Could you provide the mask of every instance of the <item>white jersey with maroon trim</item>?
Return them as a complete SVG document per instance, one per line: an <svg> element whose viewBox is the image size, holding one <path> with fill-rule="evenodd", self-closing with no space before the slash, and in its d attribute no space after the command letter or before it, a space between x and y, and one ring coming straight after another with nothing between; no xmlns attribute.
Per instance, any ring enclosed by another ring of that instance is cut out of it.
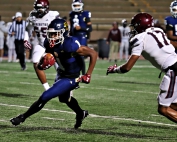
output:
<svg viewBox="0 0 177 142"><path fill-rule="evenodd" d="M35 31L39 41L40 46L41 45L43 45L44 40L46 36L46 31L48 27L48 26L52 20L53 20L57 17L59 17L59 12L57 11L49 11L48 13L41 18L35 18L34 22L33 20L34 31Z"/></svg>
<svg viewBox="0 0 177 142"><path fill-rule="evenodd" d="M146 59L151 62L152 65L161 70L167 69L170 66L177 62L177 54L175 53L175 49L168 38L166 36L162 29L158 28L151 27L151 28L146 29L146 31L142 33L135 35L130 41L130 42L132 49L132 55L136 55L140 56L141 55Z"/></svg>
<svg viewBox="0 0 177 142"><path fill-rule="evenodd" d="M46 35L46 31L48 27L48 26L51 22L53 20L58 17L59 17L59 12L55 11L49 11L48 13L41 18L33 17L31 21L30 19L29 26L30 27L34 27L34 30L36 34L39 44L38 44L33 47L32 60L33 63L38 63L40 59L44 53L45 51L45 46L44 48L43 43L45 39Z"/></svg>
<svg viewBox="0 0 177 142"><path fill-rule="evenodd" d="M126 27L120 26L119 29L121 33L121 42L124 41L128 41L129 43L129 37L130 39L129 34L130 30L131 30L129 26Z"/></svg>

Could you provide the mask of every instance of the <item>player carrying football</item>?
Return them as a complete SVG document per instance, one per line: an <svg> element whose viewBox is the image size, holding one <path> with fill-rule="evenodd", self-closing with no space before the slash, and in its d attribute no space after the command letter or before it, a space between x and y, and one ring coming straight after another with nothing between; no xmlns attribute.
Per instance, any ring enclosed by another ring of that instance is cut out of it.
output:
<svg viewBox="0 0 177 142"><path fill-rule="evenodd" d="M79 82L82 82L87 84L90 83L91 75L97 60L97 52L96 52L88 47L80 45L79 41L74 37L68 36L68 25L66 21L62 19L56 18L58 19L53 20L50 24L47 31L47 38L45 41L44 45L46 48L46 52L48 52L52 53L58 63L60 67L58 71L60 75L59 79L54 83L52 87L47 90L41 95L37 101L33 103L29 109L24 113L10 120L13 125L18 125L26 120L28 117L41 110L47 102L53 98L58 97L59 97L60 102L64 103L76 113L76 122L74 126L75 130L76 129L81 126L83 119L88 116L88 111L84 110L81 109L76 99L72 96L70 96L70 91L76 88L78 88ZM80 76L80 72L82 68L83 64L82 63L81 56L86 56L90 57L90 61L88 69L86 73L82 76ZM38 65L39 69L46 69L48 68L50 63L46 61L45 62L41 61ZM49 61L53 63L53 59L49 57ZM44 56L44 60L48 60Z"/></svg>

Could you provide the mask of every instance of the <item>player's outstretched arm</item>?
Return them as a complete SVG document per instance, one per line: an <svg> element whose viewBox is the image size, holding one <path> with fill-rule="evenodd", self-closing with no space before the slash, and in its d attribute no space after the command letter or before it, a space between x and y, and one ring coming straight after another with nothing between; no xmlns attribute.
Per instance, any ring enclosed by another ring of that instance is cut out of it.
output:
<svg viewBox="0 0 177 142"><path fill-rule="evenodd" d="M119 66L115 65L112 65L107 68L106 76L107 75L110 73L125 73L131 70L131 69L134 65L138 59L140 57L136 55L131 55L128 61L124 64Z"/></svg>
<svg viewBox="0 0 177 142"><path fill-rule="evenodd" d="M90 81L91 75L95 66L97 59L98 54L97 53L96 51L86 46L82 46L76 51L79 55L83 56L87 56L90 57L90 61L88 69L85 75L82 76L82 82L87 83L91 82Z"/></svg>

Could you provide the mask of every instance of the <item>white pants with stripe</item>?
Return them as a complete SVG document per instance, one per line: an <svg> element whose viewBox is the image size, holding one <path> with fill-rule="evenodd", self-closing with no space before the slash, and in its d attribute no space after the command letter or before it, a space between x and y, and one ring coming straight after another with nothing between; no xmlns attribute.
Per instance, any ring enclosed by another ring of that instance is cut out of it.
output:
<svg viewBox="0 0 177 142"><path fill-rule="evenodd" d="M45 48L40 45L38 45L34 46L34 47L32 55L32 62L34 63L38 63L40 60L42 56L45 52Z"/></svg>
<svg viewBox="0 0 177 142"><path fill-rule="evenodd" d="M159 88L160 88L160 92L158 96L158 102L160 105L167 106L167 107L171 105L171 103L177 103L177 78L175 72L172 70L168 70L168 72L164 75Z"/></svg>

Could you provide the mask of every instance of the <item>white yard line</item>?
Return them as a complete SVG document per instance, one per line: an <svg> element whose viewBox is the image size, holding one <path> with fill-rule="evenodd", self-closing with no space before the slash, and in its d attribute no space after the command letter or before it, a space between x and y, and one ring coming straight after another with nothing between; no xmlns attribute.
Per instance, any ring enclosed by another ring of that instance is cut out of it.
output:
<svg viewBox="0 0 177 142"><path fill-rule="evenodd" d="M135 68L155 68L154 66L151 65L136 65L134 66ZM17 67L17 68L20 68L19 64L16 64L16 63L10 65L12 67ZM2 64L0 66L2 66L2 67L6 67L6 66L9 67L9 65L8 64ZM33 65L32 64L27 65L27 68L33 68ZM96 66L95 69L98 69L98 70L102 68L97 68ZM105 62L104 62L105 63ZM102 69L103 69L103 68Z"/></svg>
<svg viewBox="0 0 177 142"><path fill-rule="evenodd" d="M151 116L156 117L164 117L161 115L151 114Z"/></svg>
<svg viewBox="0 0 177 142"><path fill-rule="evenodd" d="M101 88L97 87L84 86L81 82L80 87L82 88L86 88L98 90L103 90L114 91L123 92L127 92L127 90L125 90L113 88L99 87ZM131 92L138 93L153 94L158 95L159 92L149 92L141 91L137 90L139 91L135 90L131 90L133 91ZM23 82L19 82L20 84L33 85L42 85L39 83L35 83ZM14 83L16 84L18 82L14 82L12 81L10 82L11 84ZM1 81L0 79L0 82L7 82L5 81Z"/></svg>
<svg viewBox="0 0 177 142"><path fill-rule="evenodd" d="M153 124L167 126L177 127L177 125L173 124L162 123L150 121L138 120L139 119L124 118L116 116L102 116L94 114L89 114L90 117L98 118L102 118L115 120L130 121L141 123ZM66 111L51 109L41 109L43 110L51 112L59 112L71 114L75 114L74 112ZM6 104L0 103L0 106L15 107L26 108L30 108L26 106L14 105ZM46 119L59 120L65 120L63 119L59 119L48 117L42 117ZM0 120L0 121L7 122L6 120Z"/></svg>
<svg viewBox="0 0 177 142"><path fill-rule="evenodd" d="M59 119L48 117L41 117L44 119L55 120L64 121L66 119Z"/></svg>
<svg viewBox="0 0 177 142"><path fill-rule="evenodd" d="M31 75L36 75L36 73L34 72L20 71L22 72L11 71L13 72L9 71L11 72L7 71L0 71L1 74L10 74L8 73L13 74L18 74ZM46 73L47 75L56 76L56 75L55 71L54 73Z"/></svg>
<svg viewBox="0 0 177 142"><path fill-rule="evenodd" d="M0 118L0 122L9 122L9 121L1 119Z"/></svg>

